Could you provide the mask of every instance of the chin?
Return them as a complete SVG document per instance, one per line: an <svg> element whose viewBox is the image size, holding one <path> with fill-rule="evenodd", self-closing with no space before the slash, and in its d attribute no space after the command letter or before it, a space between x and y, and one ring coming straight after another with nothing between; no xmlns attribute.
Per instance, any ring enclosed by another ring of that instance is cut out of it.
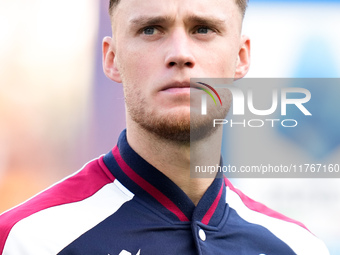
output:
<svg viewBox="0 0 340 255"><path fill-rule="evenodd" d="M146 118L142 117L142 115L132 116L133 120L142 128L146 131L151 133L162 139L168 140L172 142L176 142L184 144L190 144L190 142L201 140L208 137L216 131L217 129L213 127L212 123L214 118L221 118L219 113L217 117L211 116L203 116L196 114L190 114L188 111L184 114L178 114L171 113L159 116L155 114L151 114Z"/></svg>
<svg viewBox="0 0 340 255"><path fill-rule="evenodd" d="M176 142L184 144L204 139L208 137L218 129L213 127L213 119L221 119L225 117L228 111L229 107L216 109L208 115L202 116L199 110L194 107L190 108L190 106L180 106L173 108L162 109L160 106L158 109L148 110L143 107L137 107L138 104L133 104L128 107L128 113L133 121L146 131L151 133L162 139L168 140L172 142Z"/></svg>
<svg viewBox="0 0 340 255"><path fill-rule="evenodd" d="M160 138L175 142L188 143L190 142L190 112L180 114L170 113L166 114L162 114L162 116L158 116L155 114L150 114L147 119L143 118L144 119L138 118L134 119L143 129L154 134Z"/></svg>

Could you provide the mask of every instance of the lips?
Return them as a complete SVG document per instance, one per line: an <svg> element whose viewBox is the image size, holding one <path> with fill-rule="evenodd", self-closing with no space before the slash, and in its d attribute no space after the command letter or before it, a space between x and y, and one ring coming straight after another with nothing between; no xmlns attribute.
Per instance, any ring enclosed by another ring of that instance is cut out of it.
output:
<svg viewBox="0 0 340 255"><path fill-rule="evenodd" d="M174 82L170 83L164 86L161 90L162 91L168 91L177 90L186 89L190 89L190 82Z"/></svg>

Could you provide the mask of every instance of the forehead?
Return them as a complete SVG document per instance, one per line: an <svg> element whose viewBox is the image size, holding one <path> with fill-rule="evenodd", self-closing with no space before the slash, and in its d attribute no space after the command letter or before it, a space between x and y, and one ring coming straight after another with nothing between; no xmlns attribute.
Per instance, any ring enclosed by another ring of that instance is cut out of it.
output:
<svg viewBox="0 0 340 255"><path fill-rule="evenodd" d="M190 17L195 16L207 16L214 17L219 20L223 20L227 23L231 24L232 23L240 27L242 23L242 15L235 1L236 0L121 0L119 4L115 8L112 14L113 26L117 25L128 24L142 16L163 16L170 17L174 20L179 21L184 21Z"/></svg>

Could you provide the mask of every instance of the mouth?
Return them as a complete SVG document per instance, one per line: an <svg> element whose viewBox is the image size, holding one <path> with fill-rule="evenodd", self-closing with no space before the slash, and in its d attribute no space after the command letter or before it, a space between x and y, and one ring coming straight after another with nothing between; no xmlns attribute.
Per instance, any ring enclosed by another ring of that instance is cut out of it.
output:
<svg viewBox="0 0 340 255"><path fill-rule="evenodd" d="M170 82L162 87L158 90L159 94L159 103L163 104L170 105L177 107L185 105L186 107L189 106L198 104L199 98L203 91L202 90L203 85L199 83L194 83L186 81L177 81L173 82Z"/></svg>
<svg viewBox="0 0 340 255"><path fill-rule="evenodd" d="M190 82L173 82L164 86L161 90L161 91L168 92L178 93L179 92L190 92Z"/></svg>
<svg viewBox="0 0 340 255"><path fill-rule="evenodd" d="M193 89L195 90L200 88L202 86L199 84L193 84L189 82L183 81L185 82L173 82L166 85L162 88L161 89L160 91L172 93L190 93L190 89L192 93L193 92L192 88Z"/></svg>

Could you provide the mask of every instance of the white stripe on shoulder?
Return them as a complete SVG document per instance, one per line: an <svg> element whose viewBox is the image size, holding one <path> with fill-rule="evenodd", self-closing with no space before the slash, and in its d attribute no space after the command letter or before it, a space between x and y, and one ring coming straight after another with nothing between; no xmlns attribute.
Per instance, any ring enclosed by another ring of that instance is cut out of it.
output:
<svg viewBox="0 0 340 255"><path fill-rule="evenodd" d="M48 208L32 215L22 220L15 225L10 233L5 246L3 255L19 255L56 254L80 236L113 214L125 203L131 200L134 195L126 190L126 188L116 180L114 182L106 185L99 190L93 195L81 201Z"/></svg>
<svg viewBox="0 0 340 255"><path fill-rule="evenodd" d="M301 255L329 255L328 250L323 242L307 230L304 228L294 223L289 222L268 216L264 214L254 211L248 208L243 202L238 194L227 187L226 197L226 201L232 209L233 208L237 213L240 217L247 221L251 223L260 225L266 228L270 231L276 236L288 245L296 254Z"/></svg>

